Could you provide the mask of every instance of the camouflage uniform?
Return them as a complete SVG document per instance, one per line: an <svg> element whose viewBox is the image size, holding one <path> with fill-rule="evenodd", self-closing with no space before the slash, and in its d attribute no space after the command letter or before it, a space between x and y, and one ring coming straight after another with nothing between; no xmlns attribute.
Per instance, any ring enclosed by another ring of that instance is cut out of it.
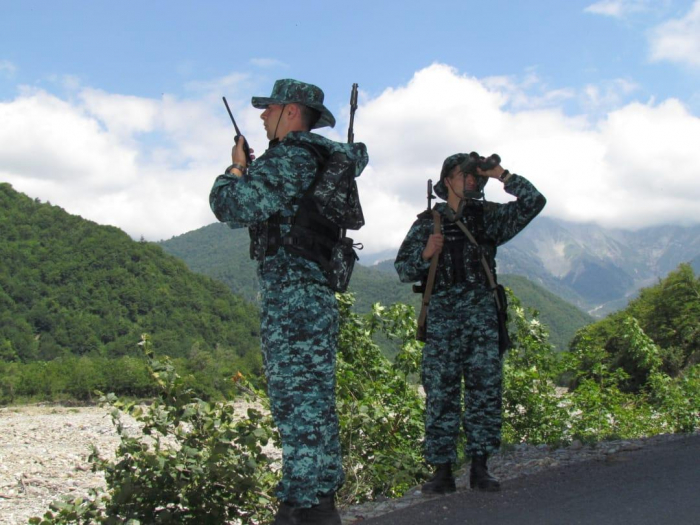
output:
<svg viewBox="0 0 700 525"><path fill-rule="evenodd" d="M339 430L335 404L335 371L338 331L338 310L335 294L328 285L326 275L316 263L280 247L276 254L264 257L257 265L261 291L261 325L263 358L272 413L281 435L283 454L282 479L275 494L279 499L299 507L310 507L319 503L319 497L333 494L342 484L344 479L339 441ZM315 179L319 162L316 156L299 143L305 143L328 149L347 147L347 154L352 155L355 150L313 133L294 130L279 141L272 141L268 150L251 164L243 178L225 174L216 179L210 195L210 204L217 218L233 227L259 227L275 214L285 217L295 216L299 200ZM280 224L280 234L289 233L290 224Z"/></svg>
<svg viewBox="0 0 700 525"><path fill-rule="evenodd" d="M489 455L500 449L502 362L499 353L497 316L495 302L476 248L459 228L445 216L448 203L437 203L434 208L441 214L441 228L444 240L427 318L426 344L423 349L422 380L426 394L425 437L425 455L427 462L437 465L456 462L456 440L459 432L460 414L467 438L466 455ZM495 276L496 247L508 241L524 228L543 208L546 200L524 177L512 174L504 186L505 191L517 197L517 201L501 204L468 199L461 219L485 251ZM433 230L433 219L430 211L419 214L401 246L394 265L402 282L425 281L431 262L422 260L422 253ZM464 382L464 411L462 411L460 396L462 378Z"/></svg>

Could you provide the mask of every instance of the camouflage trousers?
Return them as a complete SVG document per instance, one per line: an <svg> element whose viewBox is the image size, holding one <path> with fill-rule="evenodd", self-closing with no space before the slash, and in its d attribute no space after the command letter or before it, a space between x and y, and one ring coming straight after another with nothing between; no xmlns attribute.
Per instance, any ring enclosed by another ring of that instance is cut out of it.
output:
<svg viewBox="0 0 700 525"><path fill-rule="evenodd" d="M426 344L423 349L422 368L422 381L426 395L425 432L425 459L431 464L454 463L457 457L456 444L460 428L460 418L467 439L466 455L491 454L500 448L502 416L502 361L499 355L497 314L493 296L490 292L483 290L466 291L455 285L449 292L433 295L429 308Z"/></svg>
<svg viewBox="0 0 700 525"><path fill-rule="evenodd" d="M283 457L282 478L276 493L277 498L299 507L309 507L318 503L318 497L336 492L344 480L339 439L339 429L335 399L335 371L338 333L338 309L335 294L326 286L314 283L268 283L262 281L262 308L261 323L263 358L272 414L281 436Z"/></svg>

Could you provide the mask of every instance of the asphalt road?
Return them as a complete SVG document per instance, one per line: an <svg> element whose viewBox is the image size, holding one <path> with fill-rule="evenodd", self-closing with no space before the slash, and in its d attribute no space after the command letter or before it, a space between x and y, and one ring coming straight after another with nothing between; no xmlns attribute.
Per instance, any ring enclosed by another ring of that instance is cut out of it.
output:
<svg viewBox="0 0 700 525"><path fill-rule="evenodd" d="M503 483L499 493L484 493L467 490L443 497L427 500L423 503L361 522L368 525L462 525L684 525L700 525L700 434L609 456L605 461L592 461L562 468L552 469Z"/></svg>

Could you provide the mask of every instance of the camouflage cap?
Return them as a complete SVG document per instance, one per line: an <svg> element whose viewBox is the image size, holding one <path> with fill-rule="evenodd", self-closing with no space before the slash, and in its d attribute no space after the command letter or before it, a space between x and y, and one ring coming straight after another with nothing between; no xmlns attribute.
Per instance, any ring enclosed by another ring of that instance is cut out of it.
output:
<svg viewBox="0 0 700 525"><path fill-rule="evenodd" d="M323 105L324 95L323 91L317 86L292 79L280 79L275 82L272 90L272 94L268 97L252 97L252 104L255 108L264 109L273 104L279 104L281 105L293 103L301 104L316 110L320 112L320 118L311 129L321 128L327 126L334 127L335 123L335 119L329 110Z"/></svg>
<svg viewBox="0 0 700 525"><path fill-rule="evenodd" d="M448 190L444 182L444 180L456 166L461 165L470 160L470 154L462 153L457 153L446 158L441 169L440 178L439 182L433 187L435 194L443 200L447 200L448 196ZM476 176L479 193L483 192L485 186L488 181L488 177L486 177L475 175Z"/></svg>

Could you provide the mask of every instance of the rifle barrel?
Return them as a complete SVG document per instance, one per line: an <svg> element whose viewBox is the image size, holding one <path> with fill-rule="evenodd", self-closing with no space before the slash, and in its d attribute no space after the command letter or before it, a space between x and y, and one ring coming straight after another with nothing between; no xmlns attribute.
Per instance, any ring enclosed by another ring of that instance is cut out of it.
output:
<svg viewBox="0 0 700 525"><path fill-rule="evenodd" d="M351 92L350 103L350 118L348 132L348 143L354 143L354 134L353 130L354 124L354 118L355 112L358 106L357 102L358 98L358 83L353 83Z"/></svg>
<svg viewBox="0 0 700 525"><path fill-rule="evenodd" d="M433 186L432 179L428 179L427 188L427 200L428 204L427 209L430 210L432 209L431 204L432 199L435 198L433 194Z"/></svg>

